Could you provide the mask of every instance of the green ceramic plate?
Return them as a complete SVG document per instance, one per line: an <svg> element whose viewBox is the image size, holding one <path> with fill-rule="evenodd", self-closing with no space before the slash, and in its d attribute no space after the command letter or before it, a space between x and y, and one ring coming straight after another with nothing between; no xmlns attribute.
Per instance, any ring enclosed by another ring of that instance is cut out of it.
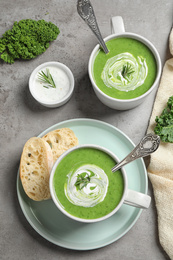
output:
<svg viewBox="0 0 173 260"><path fill-rule="evenodd" d="M70 219L64 215L57 209L52 200L50 200L39 202L35 202L29 199L25 193L21 184L18 171L17 182L17 192L20 205L23 212L26 218L33 228L42 236L49 241L64 248L79 250L89 250L102 247L114 242L127 233L135 223L143 210L136 208L127 205L123 205L118 212L108 219L103 221L91 224L80 223ZM72 129L78 138L80 144L96 144L105 147L115 153L120 160L124 158L134 147L133 143L126 135L116 128L104 122L90 119L73 119L71 120L65 121L52 126L40 134L39 137L41 137L47 133L58 128L67 127ZM148 185L147 173L143 159L138 159L125 166L128 179L128 187L140 192L147 193Z"/></svg>

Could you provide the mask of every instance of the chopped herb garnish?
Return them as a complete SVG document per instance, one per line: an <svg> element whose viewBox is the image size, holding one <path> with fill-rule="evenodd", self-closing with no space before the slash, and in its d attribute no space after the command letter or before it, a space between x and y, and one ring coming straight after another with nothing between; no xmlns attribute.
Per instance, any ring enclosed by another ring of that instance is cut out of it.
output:
<svg viewBox="0 0 173 260"><path fill-rule="evenodd" d="M82 190L83 188L87 186L87 185L90 181L90 177L89 174L86 174L84 177L83 174L79 174L78 173L77 178L75 185L78 190Z"/></svg>

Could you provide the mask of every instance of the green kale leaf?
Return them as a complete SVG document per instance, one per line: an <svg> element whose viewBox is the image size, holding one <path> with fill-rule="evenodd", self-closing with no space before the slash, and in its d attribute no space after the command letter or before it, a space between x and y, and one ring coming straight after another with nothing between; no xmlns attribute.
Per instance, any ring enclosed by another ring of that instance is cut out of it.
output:
<svg viewBox="0 0 173 260"><path fill-rule="evenodd" d="M155 134L159 135L162 141L164 142L168 142L173 143L173 96L171 96L168 100L166 108L163 110L159 118L158 115L155 120L156 121L156 125L154 129Z"/></svg>
<svg viewBox="0 0 173 260"><path fill-rule="evenodd" d="M14 22L12 29L6 31L0 39L0 47L1 59L8 63L14 63L15 59L32 59L46 51L51 41L55 40L60 32L58 27L52 23L44 20L39 20L37 21L29 19L25 19L18 22Z"/></svg>

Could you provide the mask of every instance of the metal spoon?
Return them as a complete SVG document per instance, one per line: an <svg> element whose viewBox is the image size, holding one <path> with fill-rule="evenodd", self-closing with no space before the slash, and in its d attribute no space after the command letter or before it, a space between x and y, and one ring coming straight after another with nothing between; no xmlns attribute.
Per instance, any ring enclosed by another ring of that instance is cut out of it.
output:
<svg viewBox="0 0 173 260"><path fill-rule="evenodd" d="M109 52L105 43L101 35L96 19L93 8L89 0L78 0L77 5L77 9L78 13L82 19L83 19L93 32L96 36L101 46L106 54Z"/></svg>
<svg viewBox="0 0 173 260"><path fill-rule="evenodd" d="M114 172L116 171L125 165L139 158L147 156L152 153L156 151L158 149L160 142L160 137L154 134L152 134L150 133L143 137L139 144L133 149L131 153L127 155L124 159L117 164L111 169L113 173Z"/></svg>

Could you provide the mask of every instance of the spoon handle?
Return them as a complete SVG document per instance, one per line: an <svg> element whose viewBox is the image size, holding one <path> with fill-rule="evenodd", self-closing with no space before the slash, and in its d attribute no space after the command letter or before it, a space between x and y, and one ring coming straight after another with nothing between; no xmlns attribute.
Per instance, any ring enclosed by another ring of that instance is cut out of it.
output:
<svg viewBox="0 0 173 260"><path fill-rule="evenodd" d="M114 172L116 171L125 165L139 158L147 156L152 153L156 151L159 146L160 142L160 137L154 134L153 134L150 133L145 136L144 136L138 145L133 149L131 153L127 155L124 159L117 164L111 169L113 173Z"/></svg>
<svg viewBox="0 0 173 260"><path fill-rule="evenodd" d="M105 43L101 35L97 22L94 12L93 8L89 0L78 0L77 5L77 9L78 13L82 19L83 19L93 32L96 36L101 46L106 54L109 52Z"/></svg>

